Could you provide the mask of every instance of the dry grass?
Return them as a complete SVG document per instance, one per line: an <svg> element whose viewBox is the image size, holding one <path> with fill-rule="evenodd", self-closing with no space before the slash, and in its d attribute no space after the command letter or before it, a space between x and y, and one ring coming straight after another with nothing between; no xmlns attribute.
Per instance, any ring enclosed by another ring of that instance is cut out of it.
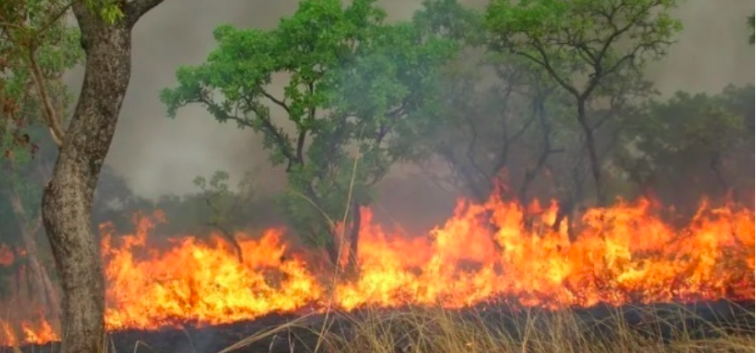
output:
<svg viewBox="0 0 756 353"><path fill-rule="evenodd" d="M248 338L221 352L248 351L241 347L277 340L275 352L364 353L476 353L501 352L564 353L602 352L643 353L668 352L754 352L754 332L739 331L723 322L704 322L696 327L687 326L694 314L682 308L668 317L645 317L643 322L630 326L619 311L601 320L586 320L573 312L549 313L532 311L508 316L494 316L484 312L473 313L433 309L412 309L388 312L368 311L357 314L333 314L324 331L321 325L305 325L295 322ZM317 344L309 343L306 347L299 335L308 331L319 338Z"/></svg>
<svg viewBox="0 0 756 353"><path fill-rule="evenodd" d="M680 305L677 309L662 315L648 308L638 308L638 316L643 317L642 323L631 326L620 311L601 320L585 320L574 312L546 313L539 311L528 311L514 315L492 317L483 312L451 311L442 309L366 310L356 314L346 314L327 311L325 320L317 324L304 324L306 317L244 339L217 353L246 352L250 346L269 341L268 352L337 353L491 353L495 352L544 353L640 353L673 352L686 353L723 352L753 352L756 345L752 328L745 330L734 328L736 324L714 320L704 320ZM351 200L357 167L361 156L358 152L354 162L347 200L347 205ZM330 224L335 224L319 206L304 195L298 194L320 210ZM304 332L316 337L314 343L294 332ZM350 207L345 207L342 223L346 223ZM754 324L754 313L748 310L749 321ZM690 321L698 322L697 328L688 326ZM334 282L342 275L336 270ZM343 249L339 244L339 259Z"/></svg>

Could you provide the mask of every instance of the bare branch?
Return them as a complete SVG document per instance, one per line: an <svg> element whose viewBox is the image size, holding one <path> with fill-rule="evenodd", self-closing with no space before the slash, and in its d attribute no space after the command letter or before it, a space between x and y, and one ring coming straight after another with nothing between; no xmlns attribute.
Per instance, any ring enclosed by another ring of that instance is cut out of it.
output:
<svg viewBox="0 0 756 353"><path fill-rule="evenodd" d="M53 140L59 148L63 145L64 137L64 133L56 111L53 107L39 66L36 61L34 47L29 47L29 60L32 71L34 82L38 90L43 106L47 124Z"/></svg>
<svg viewBox="0 0 756 353"><path fill-rule="evenodd" d="M533 108L539 124L542 135L542 142L543 146L534 168L527 168L525 173L523 182L518 193L520 201L524 206L527 202L527 194L528 190L538 175L545 166L548 159L551 154L564 152L564 149L554 149L551 145L551 130L546 118L545 103L546 95L540 95L534 102Z"/></svg>
<svg viewBox="0 0 756 353"><path fill-rule="evenodd" d="M264 90L261 90L261 93L267 98L282 108L288 113L290 113L290 109L286 103L285 104L285 100L280 100L275 97Z"/></svg>
<svg viewBox="0 0 756 353"><path fill-rule="evenodd" d="M545 50L542 46L538 40L534 40L532 47L535 48L541 57L541 60L527 53L520 51L515 51L515 54L522 56L536 63L544 68L558 84L564 88L574 96L576 97L580 97L580 94L576 88L572 85L567 82L567 80L560 76L550 62L548 58L548 55Z"/></svg>
<svg viewBox="0 0 756 353"><path fill-rule="evenodd" d="M288 138L280 133L272 123L269 118L267 118L254 109L254 105L248 101L247 104L254 112L262 124L263 129L267 131L273 138L281 152L288 161L287 172L289 171L293 163L296 163L298 159L295 155L292 147ZM207 109L217 115L220 115L220 120L231 120L236 122L240 125L256 129L259 127L253 125L249 119L229 114L220 106L216 103L202 96L197 98L197 102L204 104L209 108Z"/></svg>
<svg viewBox="0 0 756 353"><path fill-rule="evenodd" d="M237 254L237 260L241 263L243 263L243 250L234 236L234 234L221 224L218 219L214 219L206 224L212 227L217 228L228 241L232 246ZM211 195L205 195L204 200L207 205L215 215L216 217L220 217L221 212L211 201ZM216 195L214 196L220 195L219 191L212 194Z"/></svg>
<svg viewBox="0 0 756 353"><path fill-rule="evenodd" d="M475 155L475 148L477 143L478 133L477 128L473 120L470 116L470 114L463 114L465 120L468 124L472 135L468 144L465 154L471 166L484 178L489 178L490 180L491 175L484 170L477 162Z"/></svg>
<svg viewBox="0 0 756 353"><path fill-rule="evenodd" d="M0 27L12 28L15 29L20 30L24 30L25 28L19 25L7 22L1 21L0 22Z"/></svg>

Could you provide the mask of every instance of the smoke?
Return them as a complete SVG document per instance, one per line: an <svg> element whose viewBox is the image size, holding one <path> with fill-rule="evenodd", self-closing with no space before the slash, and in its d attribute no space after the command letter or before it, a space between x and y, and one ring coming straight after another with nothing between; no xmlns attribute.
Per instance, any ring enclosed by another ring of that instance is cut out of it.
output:
<svg viewBox="0 0 756 353"><path fill-rule="evenodd" d="M282 187L284 178L281 170L271 168L257 138L248 130L238 130L234 124L220 125L200 107L188 107L181 110L176 120L166 118L165 109L158 99L159 89L175 85L174 72L181 65L195 65L201 63L215 46L211 31L220 24L227 23L246 27L273 28L281 17L295 12L298 0L255 2L240 0L211 1L207 0L169 0L152 11L139 22L134 31L132 78L114 140L106 162L125 178L136 193L147 198L166 193L183 193L197 191L191 180L198 175L208 176L217 169L227 170L233 177L253 168L258 169L258 182L269 190ZM683 20L685 28L666 59L649 67L648 75L663 93L668 94L677 90L716 92L731 83L740 85L754 82L754 52L748 41L749 30L746 26L746 16L754 12L754 2L744 0L728 1L726 5L708 0L688 0L675 13ZM453 195L434 186L428 180L408 175L413 168L402 166L382 186L383 206L399 211L396 207L414 211L430 209L427 214L438 212L438 205L445 204L444 211L450 208ZM381 0L380 5L387 10L391 19L408 19L423 0ZM482 6L487 2L480 0L467 0L468 5ZM72 87L78 89L81 73L72 78ZM273 118L285 119L280 115Z"/></svg>
<svg viewBox="0 0 756 353"><path fill-rule="evenodd" d="M211 32L220 24L227 23L246 27L273 28L277 23L279 18L296 10L297 1L273 1L265 4L240 0L224 1L221 6L215 1L189 0L173 1L169 0L154 9L138 23L134 31L133 62L132 80L125 99L121 117L107 162L120 174L124 175L136 193L148 197L169 193L184 193L197 190L191 182L198 175L208 176L218 168L239 176L250 168L267 165L266 153L249 130L238 130L234 124L221 125L200 107L192 106L182 109L176 120L167 118L165 108L158 99L159 90L174 85L175 69L182 65L196 65L202 63L215 45ZM272 172L261 173L272 182L280 178Z"/></svg>
<svg viewBox="0 0 756 353"><path fill-rule="evenodd" d="M654 81L658 89L665 95L681 90L692 92L718 93L729 84L739 85L754 84L754 47L748 44L748 39L751 29L746 25L748 16L754 13L754 2L745 0L729 1L725 4L704 0L689 0L683 2L673 14L682 20L684 27L677 43L673 45L664 61L650 65L647 76Z"/></svg>

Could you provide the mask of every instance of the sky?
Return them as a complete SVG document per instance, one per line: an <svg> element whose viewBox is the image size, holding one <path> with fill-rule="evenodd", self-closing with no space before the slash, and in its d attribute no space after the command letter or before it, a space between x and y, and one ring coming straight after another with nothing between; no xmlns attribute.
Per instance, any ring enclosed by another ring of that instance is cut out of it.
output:
<svg viewBox="0 0 756 353"><path fill-rule="evenodd" d="M234 124L219 124L199 107L182 108L175 120L167 118L165 108L158 100L159 89L175 85L174 74L177 66L200 64L214 47L212 32L219 24L229 23L244 27L273 28L282 16L292 14L296 8L297 0L167 0L140 20L134 30L132 76L112 146L106 162L125 178L136 193L148 198L167 193L183 193L197 191L192 181L197 175L209 176L216 170L226 170L236 177L251 169L258 169L259 183L275 188L282 185L283 173L268 166L265 153L251 131L238 129ZM677 90L715 93L727 85L753 83L754 73L754 48L747 44L746 16L754 12L754 2L750 0L686 0L674 14L682 18L685 28L665 59L650 66L647 74L666 96ZM408 191L416 196L409 198L413 209L439 203L450 198L425 180L392 177L384 183L384 188L390 191L386 198L391 203L406 203ZM380 0L380 5L389 12L390 19L408 19L422 0ZM71 73L68 79L74 91L80 86L81 71ZM483 0L473 0L466 3L485 4ZM424 193L425 197L417 198L416 193Z"/></svg>

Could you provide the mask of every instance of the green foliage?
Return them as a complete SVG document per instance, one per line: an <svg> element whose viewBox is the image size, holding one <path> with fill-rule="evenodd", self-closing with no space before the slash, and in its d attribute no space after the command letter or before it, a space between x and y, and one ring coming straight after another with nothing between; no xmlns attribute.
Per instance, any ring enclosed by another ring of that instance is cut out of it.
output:
<svg viewBox="0 0 756 353"><path fill-rule="evenodd" d="M412 151L412 141L423 126L432 123L436 78L442 66L457 51L454 42L428 35L414 23L385 24L385 12L375 7L375 0L357 0L344 8L339 0L301 1L296 14L282 20L276 29L265 31L257 29L237 29L227 25L218 27L213 34L220 45L201 66L180 68L177 72L178 87L161 91L161 100L167 105L170 116L175 116L178 108L191 103L201 103L219 122L234 121L241 128L249 128L263 136L263 147L270 151L270 161L275 165L287 164L290 191L281 201L303 233L311 235L314 243L330 242L333 222L341 220L351 195L361 203L369 202L369 187L383 176L393 162L407 157ZM274 75L288 75L282 96L272 93L269 87ZM275 118L271 106L284 114L296 132L293 137Z"/></svg>
<svg viewBox="0 0 756 353"><path fill-rule="evenodd" d="M748 17L748 27L750 27L751 31L751 33L749 37L749 43L754 45L754 41L756 40L755 28L756 22L756 16L752 15Z"/></svg>
<svg viewBox="0 0 756 353"><path fill-rule="evenodd" d="M574 95L586 98L604 77L615 75L619 76L636 75L645 62L663 56L674 35L681 30L681 22L669 16L669 10L676 5L677 0L584 0L570 1L548 0L526 0L515 2L508 0L494 0L489 5L486 12L485 25L492 35L491 46L502 51L508 51L527 58L540 65L560 84ZM581 88L573 82L583 82ZM575 75L583 75L578 80Z"/></svg>
<svg viewBox="0 0 756 353"><path fill-rule="evenodd" d="M0 173L0 191L15 190L23 196L28 217L37 218L39 210L39 197L44 177L39 175L38 168L56 157L54 151L45 138L47 131L40 127L47 125L38 117L43 116L41 99L31 69L33 62L39 67L43 82L50 96L51 104L64 115L70 103L70 96L62 80L63 73L80 62L83 57L79 43L79 34L77 30L55 17L67 8L67 1L14 1L0 5L0 13L5 23L0 25L0 104L3 108L0 114L0 151L4 153L0 160L0 168L7 172ZM42 151L38 151L41 143Z"/></svg>
<svg viewBox="0 0 756 353"><path fill-rule="evenodd" d="M680 22L670 16L669 10L676 5L677 0L579 0L571 1L549 0L492 0L487 8L484 23L489 33L488 46L491 51L519 56L533 63L573 98L573 116L579 124L581 134L595 190L596 199L600 203L608 201L603 179L603 160L600 151L608 147L597 146L596 137L599 126L616 124L617 111L652 93L650 85L642 79L642 69L649 60L657 60L663 56L673 37L682 27ZM608 109L599 106L607 102L612 106ZM579 156L576 164L583 164Z"/></svg>
<svg viewBox="0 0 756 353"><path fill-rule="evenodd" d="M740 166L753 161L752 146L754 142L754 86L749 86L741 88L728 87L720 94L712 96L679 92L667 102L651 102L643 114L634 119L621 134L624 148L618 151L617 162L634 182L650 184L656 190L693 194L693 200L703 195L720 194L724 191L751 191L753 186L753 173L741 170ZM681 186L688 190L678 190Z"/></svg>
<svg viewBox="0 0 756 353"><path fill-rule="evenodd" d="M256 194L256 187L253 174L248 174L238 183L236 192L232 190L229 185L230 175L224 171L216 171L209 180L199 175L193 182L202 190L196 197L204 199L205 206L201 210L204 215L198 218L200 220L204 219L207 225L217 228L228 235L235 230L249 225L255 221L259 221L250 208L258 198Z"/></svg>
<svg viewBox="0 0 756 353"><path fill-rule="evenodd" d="M70 6L70 1L56 0L14 0L0 2L0 243L23 248L24 243L21 239L22 229L37 230L37 234L31 234L40 245L37 249L44 249L43 235L40 217L42 188L48 177L48 167L57 155L57 150L48 137L46 116L39 88L44 88L48 97L48 102L59 116L65 116L71 98L62 79L64 72L81 62L83 57L77 29L61 18ZM50 264L52 259L46 251L28 254L34 256L44 264ZM21 210L12 208L13 202L20 202Z"/></svg>
<svg viewBox="0 0 756 353"><path fill-rule="evenodd" d="M165 214L167 222L158 224L152 236L156 238L190 234L197 236L206 236L212 233L231 233L243 230L253 231L250 234L258 234L257 230L281 225L283 220L275 209L275 196L260 193L255 181L255 173L246 174L233 189L231 185L229 176L226 172L218 171L209 178L201 177L195 178L195 184L200 188L199 192L182 195L162 195L155 199L147 199L134 194L123 178L116 174L112 169L105 165L96 189L93 210L94 227L105 222L110 222L115 226L116 234L130 234L135 231L134 216L149 214L159 210Z"/></svg>
<svg viewBox="0 0 756 353"><path fill-rule="evenodd" d="M429 35L441 37L462 42L468 45L482 44L484 31L483 24L483 18L480 13L472 9L464 7L456 0L424 0L422 8L413 15L413 21L422 30Z"/></svg>
<svg viewBox="0 0 756 353"><path fill-rule="evenodd" d="M10 23L0 25L0 70L2 77L0 84L0 103L4 108L2 114L3 121L13 120L15 128L39 123L42 107L31 69L34 60L39 67L45 86L48 90L53 105L64 113L70 98L61 79L62 73L80 63L83 58L78 30L53 16L60 14L67 8L64 1L26 1L24 6L19 6L16 1L5 4L0 9L0 16ZM32 16L25 16L29 13L36 14Z"/></svg>

